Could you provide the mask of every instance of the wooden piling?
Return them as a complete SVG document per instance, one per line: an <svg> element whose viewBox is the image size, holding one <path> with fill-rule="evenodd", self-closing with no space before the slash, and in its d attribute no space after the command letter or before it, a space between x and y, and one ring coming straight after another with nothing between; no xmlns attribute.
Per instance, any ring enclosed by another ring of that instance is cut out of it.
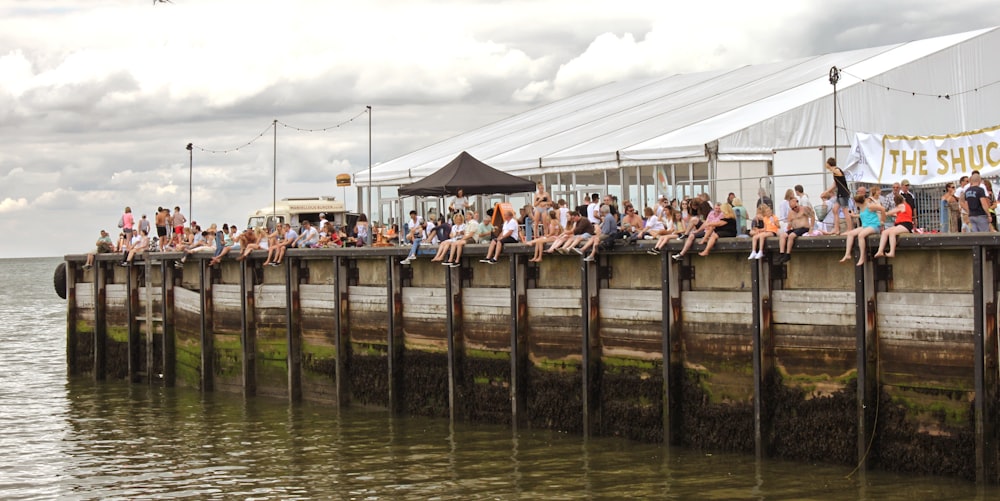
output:
<svg viewBox="0 0 1000 501"><path fill-rule="evenodd" d="M66 322L67 333L66 346L67 372L70 376L77 375L79 371L76 349L78 343L77 320L78 315L76 283L77 279L77 264L73 262L66 262L65 266L66 286L66 299L67 303Z"/></svg>
<svg viewBox="0 0 1000 501"><path fill-rule="evenodd" d="M300 272L301 260L288 256L285 260L285 274L287 299L286 304L287 356L288 382L288 393L290 402L297 402L302 400L301 368L302 348L301 324L300 281Z"/></svg>
<svg viewBox="0 0 1000 501"><path fill-rule="evenodd" d="M349 269L350 259L342 256L333 257L334 265L334 282L336 306L334 311L335 347L336 351L335 372L335 382L338 407L347 407L350 403L350 389L349 364L351 357L349 294Z"/></svg>
<svg viewBox="0 0 1000 501"><path fill-rule="evenodd" d="M97 261L95 269L97 284L94 288L95 298L95 321L93 347L94 353L94 362L93 373L94 379L100 381L106 378L107 327L107 285L108 263Z"/></svg>
<svg viewBox="0 0 1000 501"><path fill-rule="evenodd" d="M388 383L388 405L390 413L397 415L401 414L403 410L402 388L404 371L402 366L404 351L402 290L402 265L392 256L385 258L388 278L387 287L388 314L387 331Z"/></svg>
<svg viewBox="0 0 1000 501"><path fill-rule="evenodd" d="M856 308L855 314L857 341L857 465L859 473L870 469L869 456L876 431L876 418L880 395L878 369L878 342L876 300L877 289L875 281L874 264L872 259L867 259L863 266L855 266L855 286ZM855 258L851 256L852 266Z"/></svg>
<svg viewBox="0 0 1000 501"><path fill-rule="evenodd" d="M138 382L140 378L140 364L141 356L140 335L137 317L139 309L138 286L138 267L134 265L125 267L126 284L125 316L127 324L127 377L132 382Z"/></svg>
<svg viewBox="0 0 1000 501"><path fill-rule="evenodd" d="M200 376L200 387L203 392L213 391L214 387L214 338L212 316L213 309L212 302L212 282L206 260L198 259L200 298L200 337L201 353Z"/></svg>
<svg viewBox="0 0 1000 501"><path fill-rule="evenodd" d="M174 269L172 264L164 259L160 263L162 287L161 306L162 330L162 362L163 384L167 387L173 387L176 383L176 340L175 336Z"/></svg>
<svg viewBox="0 0 1000 501"><path fill-rule="evenodd" d="M511 334L510 349L510 389L512 428L516 429L527 424L528 417L527 408L527 376L529 364L527 342L527 275L526 264L523 257L512 253L510 257L509 273L510 287L510 330Z"/></svg>
<svg viewBox="0 0 1000 501"><path fill-rule="evenodd" d="M447 267L445 274L446 302L446 327L448 358L448 386L449 418L453 423L459 418L458 413L459 398L463 394L462 390L464 378L463 370L465 359L464 338L462 332L462 314L461 273L460 268Z"/></svg>
<svg viewBox="0 0 1000 501"><path fill-rule="evenodd" d="M580 267L581 277L581 307L582 331L581 397L583 416L583 432L585 437L596 433L599 425L600 394L599 381L600 360L599 335L600 331L598 287L599 283L596 263L581 261Z"/></svg>
<svg viewBox="0 0 1000 501"><path fill-rule="evenodd" d="M242 376L244 397L256 395L256 341L255 302L254 290L255 284L253 266L249 260L241 260L240 265L241 317Z"/></svg>

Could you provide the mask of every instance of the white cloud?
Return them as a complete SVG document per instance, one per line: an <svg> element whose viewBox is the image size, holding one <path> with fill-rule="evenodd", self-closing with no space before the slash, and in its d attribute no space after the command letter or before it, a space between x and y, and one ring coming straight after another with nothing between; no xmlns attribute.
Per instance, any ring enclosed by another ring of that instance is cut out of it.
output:
<svg viewBox="0 0 1000 501"><path fill-rule="evenodd" d="M303 128L326 127L373 105L372 160L376 164L470 129L608 81L735 66L914 39L1000 23L1000 11L984 0L959 3L835 0L822 10L811 2L709 0L683 3L654 0L581 1L551 0L459 1L377 0L362 2L187 0L151 6L149 2L34 0L0 4L0 163L0 212L34 210L43 218L78 221L36 250L0 241L0 256L50 254L76 250L127 205L149 213L160 205L188 207L188 141L211 149L229 149L246 143L275 119ZM326 133L278 129L278 197L330 194L354 198L355 189L335 189L331 178L340 172L358 172L368 167L368 116ZM223 154L194 151L193 208L198 221L237 222L272 198L273 145L271 132L240 151ZM24 230L18 218L2 218L0 232Z"/></svg>
<svg viewBox="0 0 1000 501"><path fill-rule="evenodd" d="M6 198L0 201L0 213L15 212L27 208L28 202L26 198L13 199L11 198Z"/></svg>

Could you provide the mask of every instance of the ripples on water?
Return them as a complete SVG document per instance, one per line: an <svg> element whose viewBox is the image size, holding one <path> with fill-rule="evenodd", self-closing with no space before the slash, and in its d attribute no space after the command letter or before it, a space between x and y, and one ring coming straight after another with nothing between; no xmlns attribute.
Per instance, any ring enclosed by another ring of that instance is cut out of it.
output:
<svg viewBox="0 0 1000 501"><path fill-rule="evenodd" d="M825 465L803 465L778 461L759 462L745 455L713 454L607 438L590 439L537 429L513 433L507 428L412 417L392 418L385 411L353 408L339 413L335 407L316 404L289 405L283 401L218 393L203 395L188 389L169 389L113 382L67 381L65 363L65 304L52 291L51 276L58 259L0 260L0 477L0 499L236 498L241 499L484 499L613 499L625 497L687 499L996 499L1000 493L949 479L906 478L882 473L868 473L864 481L846 477L851 468Z"/></svg>

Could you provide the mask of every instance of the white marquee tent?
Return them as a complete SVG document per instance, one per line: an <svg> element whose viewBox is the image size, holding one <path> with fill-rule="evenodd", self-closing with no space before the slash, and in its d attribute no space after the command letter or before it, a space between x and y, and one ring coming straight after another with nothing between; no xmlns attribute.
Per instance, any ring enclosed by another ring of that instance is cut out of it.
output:
<svg viewBox="0 0 1000 501"><path fill-rule="evenodd" d="M1000 27L910 42L726 70L611 83L475 129L373 167L370 181L376 186L398 186L416 181L440 168L460 151L467 151L497 169L567 187L571 184L608 184L609 174L626 190L631 185L648 197L641 186L652 185L654 190L675 189L680 181L710 180L713 191L734 190L748 199L766 179L782 190L801 181L803 175L816 176L807 182L813 192L825 183L821 161L835 151L842 162L847 156L850 140L857 131L911 135L960 132L1000 124L1000 66L991 61L1000 51ZM841 70L836 92L838 135L834 137L834 87L828 78L832 66ZM367 186L368 170L355 175L355 184Z"/></svg>

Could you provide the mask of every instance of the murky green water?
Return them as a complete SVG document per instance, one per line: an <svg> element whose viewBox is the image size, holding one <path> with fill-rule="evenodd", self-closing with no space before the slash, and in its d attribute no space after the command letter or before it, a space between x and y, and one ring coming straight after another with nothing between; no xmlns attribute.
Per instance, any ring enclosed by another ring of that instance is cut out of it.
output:
<svg viewBox="0 0 1000 501"><path fill-rule="evenodd" d="M83 380L67 381L65 365L65 304L52 293L51 276L57 260L0 260L0 422L0 499L134 499L138 498L317 499L619 499L625 497L664 499L892 499L1000 499L1000 489L982 489L962 481L942 478L916 478L869 471L864 478L850 475L851 467L754 460L752 456L708 453L608 438L590 439L542 430L524 430L416 417L394 418L382 410L353 408L339 412L335 407L308 403L293 406L280 400L217 393L202 395L195 391Z"/></svg>

